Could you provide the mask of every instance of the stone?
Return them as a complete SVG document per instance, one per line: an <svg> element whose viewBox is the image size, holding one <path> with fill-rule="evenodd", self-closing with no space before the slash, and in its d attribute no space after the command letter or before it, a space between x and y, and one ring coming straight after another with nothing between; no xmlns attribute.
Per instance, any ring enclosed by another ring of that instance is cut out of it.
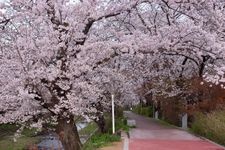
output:
<svg viewBox="0 0 225 150"><path fill-rule="evenodd" d="M137 126L136 125L136 121L134 120L127 120L127 125L131 127Z"/></svg>

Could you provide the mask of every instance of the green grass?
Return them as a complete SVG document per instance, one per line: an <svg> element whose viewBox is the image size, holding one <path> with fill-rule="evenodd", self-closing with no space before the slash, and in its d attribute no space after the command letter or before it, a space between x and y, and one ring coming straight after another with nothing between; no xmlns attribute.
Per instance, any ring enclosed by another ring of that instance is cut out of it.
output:
<svg viewBox="0 0 225 150"><path fill-rule="evenodd" d="M18 126L14 124L1 124L0 127L0 141L2 137L9 136L13 135L17 130L18 128L19 130L19 126ZM22 131L22 135L28 136L32 137L30 136L35 136L35 133L37 130L33 128L32 129L26 128Z"/></svg>
<svg viewBox="0 0 225 150"><path fill-rule="evenodd" d="M130 128L134 128L127 125L127 119L123 117L121 118L117 118L116 121L116 125L115 123L116 129L117 130L122 130L126 132L129 132Z"/></svg>
<svg viewBox="0 0 225 150"><path fill-rule="evenodd" d="M191 130L193 132L200 135L212 140L220 144L225 145L225 110L218 110L208 114L198 113L195 116L195 120L192 125Z"/></svg>
<svg viewBox="0 0 225 150"><path fill-rule="evenodd" d="M22 132L21 134L28 137L32 137L36 136L37 130L34 128L30 128L32 129L25 128Z"/></svg>
<svg viewBox="0 0 225 150"><path fill-rule="evenodd" d="M115 122L115 130L118 131L122 130L126 132L127 132L133 127L128 126L127 123L127 119L123 117L116 117ZM111 118L109 118L107 119L108 133L112 133L112 122Z"/></svg>
<svg viewBox="0 0 225 150"><path fill-rule="evenodd" d="M0 127L0 140L4 139L5 136L13 135L19 127L18 127L14 124L1 124Z"/></svg>
<svg viewBox="0 0 225 150"><path fill-rule="evenodd" d="M116 135L112 135L112 134L107 133L105 134L96 134L92 136L88 142L84 145L83 150L94 150L101 147L109 145L113 142L120 141L120 136Z"/></svg>
<svg viewBox="0 0 225 150"><path fill-rule="evenodd" d="M112 120L110 114L105 114L106 124L107 133L103 134L99 133L94 134L84 145L83 150L94 150L99 148L102 147L109 145L113 142L120 141L120 136L116 134L114 135L112 135ZM128 132L131 127L127 126L127 119L122 116L123 115L118 115L117 117L116 115L115 125L116 129L116 133L118 133L118 131L122 130L126 132ZM94 127L90 127L94 125L90 125L87 130L93 130Z"/></svg>
<svg viewBox="0 0 225 150"><path fill-rule="evenodd" d="M11 131L11 130L16 131L18 128L19 127L14 124L1 124L0 127L0 131L4 130Z"/></svg>
<svg viewBox="0 0 225 150"><path fill-rule="evenodd" d="M35 137L29 137L23 136L19 138L18 137L17 142L13 142L12 136L11 138L9 137L5 138L2 140L0 140L0 150L22 150L27 147L36 143L39 141L39 138Z"/></svg>
<svg viewBox="0 0 225 150"><path fill-rule="evenodd" d="M39 138L38 137L34 137L35 135L36 130L34 129L30 129L26 128L22 131L21 135L22 134L17 140L17 142L13 142L13 138L14 134L19 127L14 124L3 124L1 125L0 126L0 150L21 150L25 148L38 142L39 140Z"/></svg>

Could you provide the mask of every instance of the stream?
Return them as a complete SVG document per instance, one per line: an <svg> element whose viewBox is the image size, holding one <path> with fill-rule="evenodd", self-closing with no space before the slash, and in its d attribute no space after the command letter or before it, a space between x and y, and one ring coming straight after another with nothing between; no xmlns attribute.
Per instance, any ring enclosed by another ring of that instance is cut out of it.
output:
<svg viewBox="0 0 225 150"><path fill-rule="evenodd" d="M56 133L50 133L50 134L42 136L41 141L37 146L38 146L38 150L64 150L61 142L58 137ZM80 122L76 124L78 132L82 129L86 127L89 124L86 122ZM85 140L85 138L83 137L80 138L82 144Z"/></svg>

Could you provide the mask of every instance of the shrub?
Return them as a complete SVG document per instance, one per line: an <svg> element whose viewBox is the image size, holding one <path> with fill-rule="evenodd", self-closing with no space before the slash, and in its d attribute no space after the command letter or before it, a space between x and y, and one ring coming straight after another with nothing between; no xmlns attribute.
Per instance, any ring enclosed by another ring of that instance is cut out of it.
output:
<svg viewBox="0 0 225 150"><path fill-rule="evenodd" d="M143 107L141 110L141 115L149 117L153 117L153 111L152 107L148 106L149 107Z"/></svg>
<svg viewBox="0 0 225 150"><path fill-rule="evenodd" d="M195 115L195 119L193 123L191 128L193 132L194 132L214 141L221 144L225 145L225 116L225 110L218 110L207 114L199 113L198 113Z"/></svg>
<svg viewBox="0 0 225 150"><path fill-rule="evenodd" d="M133 108L133 112L134 112L141 115L149 117L153 117L153 108L150 106L146 106L142 107L141 105L138 105Z"/></svg>
<svg viewBox="0 0 225 150"><path fill-rule="evenodd" d="M127 119L123 117L118 117L120 118L115 118L115 129L117 133L119 130L124 130L122 131L128 132L130 128L127 124ZM110 133L111 135L112 131L112 119L111 117L106 119L107 133Z"/></svg>
<svg viewBox="0 0 225 150"><path fill-rule="evenodd" d="M107 134L97 134L92 136L90 140L86 143L85 144L83 148L85 150L93 150L107 145L113 142L120 141L120 136L116 135L114 135L106 133Z"/></svg>

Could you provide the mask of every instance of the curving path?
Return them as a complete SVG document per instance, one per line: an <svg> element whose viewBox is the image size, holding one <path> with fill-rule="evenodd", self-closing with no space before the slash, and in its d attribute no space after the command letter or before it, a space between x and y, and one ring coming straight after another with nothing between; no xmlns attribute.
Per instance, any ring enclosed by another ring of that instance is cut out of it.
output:
<svg viewBox="0 0 225 150"><path fill-rule="evenodd" d="M210 142L197 137L183 130L169 126L163 125L157 121L153 119L141 116L128 111L124 114L131 120L135 120L136 122L136 128L131 129L129 133L130 136L128 144L129 144L129 150L224 150L224 148L216 144L214 144Z"/></svg>

